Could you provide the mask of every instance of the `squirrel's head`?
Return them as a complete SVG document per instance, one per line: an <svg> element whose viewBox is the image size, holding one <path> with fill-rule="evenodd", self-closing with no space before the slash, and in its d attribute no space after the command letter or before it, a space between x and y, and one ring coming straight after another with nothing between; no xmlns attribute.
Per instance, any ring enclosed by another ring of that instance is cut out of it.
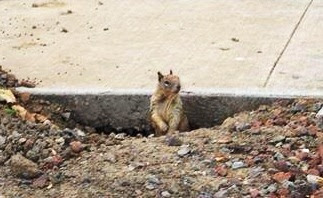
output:
<svg viewBox="0 0 323 198"><path fill-rule="evenodd" d="M158 74L158 86L167 94L177 94L180 90L181 89L180 80L178 76L174 75L173 74L172 70L169 71L171 72L167 75L164 75L160 72L156 73Z"/></svg>

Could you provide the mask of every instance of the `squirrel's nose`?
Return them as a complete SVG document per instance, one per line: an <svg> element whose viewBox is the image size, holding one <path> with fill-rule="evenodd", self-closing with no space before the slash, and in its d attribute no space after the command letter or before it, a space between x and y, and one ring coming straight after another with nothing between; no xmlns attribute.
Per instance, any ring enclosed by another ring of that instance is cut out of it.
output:
<svg viewBox="0 0 323 198"><path fill-rule="evenodd" d="M178 84L176 88L179 90L181 89L181 86L179 85Z"/></svg>

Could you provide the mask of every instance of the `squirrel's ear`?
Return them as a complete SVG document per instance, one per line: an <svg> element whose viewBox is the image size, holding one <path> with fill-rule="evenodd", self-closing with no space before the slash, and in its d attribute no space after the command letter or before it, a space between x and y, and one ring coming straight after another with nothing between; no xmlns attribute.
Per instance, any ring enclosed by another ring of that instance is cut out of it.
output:
<svg viewBox="0 0 323 198"><path fill-rule="evenodd" d="M171 71L170 69L170 75L174 74L173 73L172 69Z"/></svg>
<svg viewBox="0 0 323 198"><path fill-rule="evenodd" d="M161 74L162 73L158 71L157 73L158 75L158 79L160 82L163 77L165 77Z"/></svg>

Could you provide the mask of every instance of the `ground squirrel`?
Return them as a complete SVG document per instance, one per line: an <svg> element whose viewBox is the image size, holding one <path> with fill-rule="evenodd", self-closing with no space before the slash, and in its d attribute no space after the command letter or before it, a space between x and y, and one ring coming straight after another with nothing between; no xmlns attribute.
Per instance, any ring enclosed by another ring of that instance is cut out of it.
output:
<svg viewBox="0 0 323 198"><path fill-rule="evenodd" d="M158 85L156 90L152 96L150 100L150 114L149 116L150 122L155 131L156 136L164 135L168 133L172 133L176 131L180 131L180 132L189 130L189 126L187 118L184 112L183 106L179 94L181 88L179 76L173 75L172 69L169 74L165 76L158 71Z"/></svg>

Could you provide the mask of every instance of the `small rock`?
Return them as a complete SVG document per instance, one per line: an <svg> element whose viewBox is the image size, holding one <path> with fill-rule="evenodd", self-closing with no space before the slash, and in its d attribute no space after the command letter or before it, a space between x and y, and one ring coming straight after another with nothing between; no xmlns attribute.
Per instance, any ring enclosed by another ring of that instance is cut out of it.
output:
<svg viewBox="0 0 323 198"><path fill-rule="evenodd" d="M149 177L148 175L148 179L147 182L150 183L157 184L157 185L161 184L161 182L158 177L154 175L150 175Z"/></svg>
<svg viewBox="0 0 323 198"><path fill-rule="evenodd" d="M71 112L65 112L60 115L65 119L63 120L66 120L67 122L67 119L68 121L71 115Z"/></svg>
<svg viewBox="0 0 323 198"><path fill-rule="evenodd" d="M276 152L274 156L274 159L279 161L284 159L285 158L283 154L279 152Z"/></svg>
<svg viewBox="0 0 323 198"><path fill-rule="evenodd" d="M292 113L303 112L307 109L306 108L303 104L299 103L295 104L295 105L291 107L290 112Z"/></svg>
<svg viewBox="0 0 323 198"><path fill-rule="evenodd" d="M156 188L154 184L151 184L149 183L145 185L146 189L150 190L154 190Z"/></svg>
<svg viewBox="0 0 323 198"><path fill-rule="evenodd" d="M281 171L286 172L289 170L289 166L287 162L282 160L281 161L275 162L274 163L275 168L276 168Z"/></svg>
<svg viewBox="0 0 323 198"><path fill-rule="evenodd" d="M108 161L112 163L116 163L117 162L116 157L114 154L108 153L104 155L104 160L107 161Z"/></svg>
<svg viewBox="0 0 323 198"><path fill-rule="evenodd" d="M273 193L277 191L277 184L272 184L268 186L267 189L270 193Z"/></svg>
<svg viewBox="0 0 323 198"><path fill-rule="evenodd" d="M286 137L281 135L277 136L276 136L270 141L268 142L270 143L276 143L284 141Z"/></svg>
<svg viewBox="0 0 323 198"><path fill-rule="evenodd" d="M222 176L226 176L228 171L225 166L220 166L215 169L215 170L218 175Z"/></svg>
<svg viewBox="0 0 323 198"><path fill-rule="evenodd" d="M323 186L323 178L315 175L307 175L307 181L312 184L316 184L320 186Z"/></svg>
<svg viewBox="0 0 323 198"><path fill-rule="evenodd" d="M280 197L288 197L288 196L290 192L289 190L285 188L282 188L278 190L277 193Z"/></svg>
<svg viewBox="0 0 323 198"><path fill-rule="evenodd" d="M165 139L166 145L171 146L181 146L182 144L182 142L178 137L174 136L167 136Z"/></svg>
<svg viewBox="0 0 323 198"><path fill-rule="evenodd" d="M296 157L292 156L287 158L289 159L288 160L293 163L296 164L294 163L299 163L300 161L300 159Z"/></svg>
<svg viewBox="0 0 323 198"><path fill-rule="evenodd" d="M87 135L81 130L79 129L74 130L76 131L77 136L84 137Z"/></svg>
<svg viewBox="0 0 323 198"><path fill-rule="evenodd" d="M227 137L222 137L221 139L217 140L217 143L222 144L227 144L232 142L232 138L229 136L225 136Z"/></svg>
<svg viewBox="0 0 323 198"><path fill-rule="evenodd" d="M0 147L6 143L6 137L0 136Z"/></svg>
<svg viewBox="0 0 323 198"><path fill-rule="evenodd" d="M50 120L46 119L43 123L45 125L51 125L52 124Z"/></svg>
<svg viewBox="0 0 323 198"><path fill-rule="evenodd" d="M83 146L81 142L79 141L74 141L70 143L71 149L73 152L78 153L82 151L83 150Z"/></svg>
<svg viewBox="0 0 323 198"><path fill-rule="evenodd" d="M23 92L25 93L20 93L20 97L21 101L25 103L29 101L31 94L29 93Z"/></svg>
<svg viewBox="0 0 323 198"><path fill-rule="evenodd" d="M161 194L162 197L171 197L171 194L167 191L163 191Z"/></svg>
<svg viewBox="0 0 323 198"><path fill-rule="evenodd" d="M314 175L319 176L320 174L319 170L315 169L311 168L313 169L309 169L307 172L307 174L312 175Z"/></svg>
<svg viewBox="0 0 323 198"><path fill-rule="evenodd" d="M249 191L251 198L255 198L259 196L260 194L259 190L255 189L250 189Z"/></svg>
<svg viewBox="0 0 323 198"><path fill-rule="evenodd" d="M188 145L185 145L181 147L180 150L178 150L177 154L181 157L182 157L190 153L190 149Z"/></svg>
<svg viewBox="0 0 323 198"><path fill-rule="evenodd" d="M231 167L233 169L237 169L246 167L247 166L243 163L245 162L239 161L235 162L234 161Z"/></svg>
<svg viewBox="0 0 323 198"><path fill-rule="evenodd" d="M30 160L27 159L20 154L15 154L17 155L12 156L10 162L10 166L13 173L18 176L24 178L28 179L37 177L41 172L40 171L38 168L37 164L36 164Z"/></svg>
<svg viewBox="0 0 323 198"><path fill-rule="evenodd" d="M118 140L124 140L126 136L126 134L124 133L120 133L116 135L115 136L114 138Z"/></svg>
<svg viewBox="0 0 323 198"><path fill-rule="evenodd" d="M239 132L241 132L251 128L251 125L248 123L243 122L241 123L236 123L235 126L235 130Z"/></svg>
<svg viewBox="0 0 323 198"><path fill-rule="evenodd" d="M290 181L286 180L282 182L282 187L288 189L294 189L295 187L294 183Z"/></svg>
<svg viewBox="0 0 323 198"><path fill-rule="evenodd" d="M45 175L43 175L38 178L34 180L32 186L33 184L33 187L39 188L43 188L48 185L48 183L49 179L47 175L43 174Z"/></svg>
<svg viewBox="0 0 323 198"><path fill-rule="evenodd" d="M59 137L61 138L56 139L55 142L60 144L64 144L65 141L63 137Z"/></svg>
<svg viewBox="0 0 323 198"><path fill-rule="evenodd" d="M216 198L226 198L227 196L228 190L224 189L221 189L221 190L215 193L214 196Z"/></svg>
<svg viewBox="0 0 323 198"><path fill-rule="evenodd" d="M17 141L21 144L25 143L27 139L25 138L21 138Z"/></svg>
<svg viewBox="0 0 323 198"><path fill-rule="evenodd" d="M249 177L254 178L255 178L262 174L265 169L261 167L254 167L250 169L249 172Z"/></svg>
<svg viewBox="0 0 323 198"><path fill-rule="evenodd" d="M281 183L286 180L288 181L291 177L291 173L287 172L288 173L281 172L279 172L275 174L274 173L273 178L274 180Z"/></svg>

